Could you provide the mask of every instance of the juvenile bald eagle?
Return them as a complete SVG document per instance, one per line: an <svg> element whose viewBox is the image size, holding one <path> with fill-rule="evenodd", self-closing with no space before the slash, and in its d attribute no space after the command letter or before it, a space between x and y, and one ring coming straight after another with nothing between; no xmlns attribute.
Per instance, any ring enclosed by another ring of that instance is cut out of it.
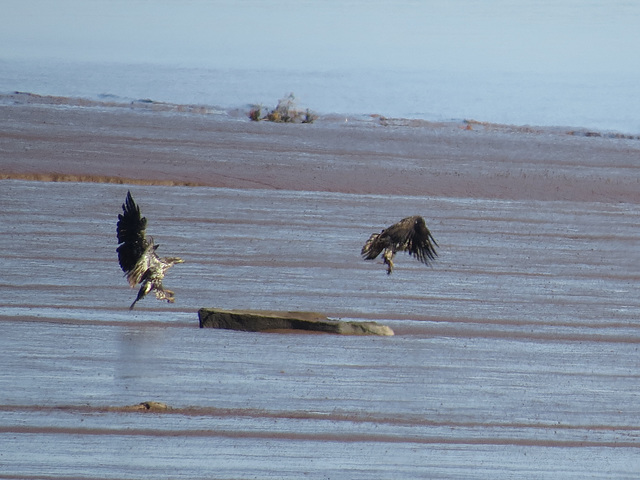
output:
<svg viewBox="0 0 640 480"><path fill-rule="evenodd" d="M373 260L382 252L384 261L387 266L387 274L391 274L394 267L393 258L397 251L405 251L426 265L430 265L437 255L434 246L438 246L422 217L415 215L404 219L378 233L372 234L361 250L362 257L366 260Z"/></svg>
<svg viewBox="0 0 640 480"><path fill-rule="evenodd" d="M146 239L145 234L147 219L140 214L140 208L136 205L130 192L128 192L123 208L123 214L118 214L117 235L119 245L117 249L119 263L125 274L131 288L135 288L137 284L141 284L136 298L129 309L133 309L135 304L151 291L155 291L156 298L160 300L166 300L170 303L174 303L174 292L164 288L162 281L167 270L176 263L184 263L180 257L167 257L161 258L155 253L159 245L154 244L153 238Z"/></svg>

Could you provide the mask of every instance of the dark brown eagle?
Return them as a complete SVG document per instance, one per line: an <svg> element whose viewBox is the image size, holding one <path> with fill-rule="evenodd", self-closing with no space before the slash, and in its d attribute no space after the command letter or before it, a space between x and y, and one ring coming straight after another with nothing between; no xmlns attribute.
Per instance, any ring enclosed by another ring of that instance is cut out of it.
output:
<svg viewBox="0 0 640 480"><path fill-rule="evenodd" d="M426 265L430 265L437 255L434 246L438 246L426 225L424 218L416 215L404 219L378 233L372 234L361 250L362 257L366 260L373 260L382 252L384 261L387 266L387 274L391 274L394 267L393 258L397 251L405 251Z"/></svg>
<svg viewBox="0 0 640 480"><path fill-rule="evenodd" d="M141 216L140 209L136 204L130 192L128 192L123 208L123 214L118 214L117 235L119 245L117 249L119 263L132 289L141 284L136 298L129 309L133 309L135 304L150 292L155 291L156 298L160 300L166 300L170 303L174 303L174 292L163 287L162 281L167 270L176 263L184 263L180 257L167 257L161 258L155 253L159 245L153 243L153 238L146 239L145 234L147 219Z"/></svg>

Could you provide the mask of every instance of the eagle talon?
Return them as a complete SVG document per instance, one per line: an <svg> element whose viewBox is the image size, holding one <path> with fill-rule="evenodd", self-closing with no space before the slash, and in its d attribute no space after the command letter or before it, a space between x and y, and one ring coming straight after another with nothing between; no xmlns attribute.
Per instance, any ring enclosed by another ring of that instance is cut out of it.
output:
<svg viewBox="0 0 640 480"><path fill-rule="evenodd" d="M384 254L383 255L384 260L383 263L387 265L387 274L389 275L393 272L394 264L392 260L394 255L394 251L385 250Z"/></svg>

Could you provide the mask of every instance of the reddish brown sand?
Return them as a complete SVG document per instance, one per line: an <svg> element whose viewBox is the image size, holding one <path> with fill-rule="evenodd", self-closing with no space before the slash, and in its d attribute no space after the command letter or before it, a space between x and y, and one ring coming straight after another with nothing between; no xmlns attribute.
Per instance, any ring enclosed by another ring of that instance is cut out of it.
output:
<svg viewBox="0 0 640 480"><path fill-rule="evenodd" d="M468 122L463 125L394 120L373 116L370 121L325 119L311 125L290 125L250 122L246 118L204 114L195 107L140 104L136 106L100 104L47 97L16 95L5 97L0 112L0 178L16 178L49 181L74 181L276 189L479 198L634 202L640 201L640 143L639 139L560 129L517 128Z"/></svg>

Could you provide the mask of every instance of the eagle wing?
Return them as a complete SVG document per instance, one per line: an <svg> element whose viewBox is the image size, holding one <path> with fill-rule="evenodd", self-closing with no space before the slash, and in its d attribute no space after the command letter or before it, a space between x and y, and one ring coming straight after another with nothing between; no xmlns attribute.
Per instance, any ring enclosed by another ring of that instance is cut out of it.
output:
<svg viewBox="0 0 640 480"><path fill-rule="evenodd" d="M424 264L429 265L434 260L437 255L435 248L438 245L427 226L423 218L418 216L419 217L408 217L413 220L407 238L405 250L411 255L415 257Z"/></svg>
<svg viewBox="0 0 640 480"><path fill-rule="evenodd" d="M384 249L386 245L383 239L381 239L381 234L373 233L362 248L361 253L362 257L366 260L372 260L376 258Z"/></svg>
<svg viewBox="0 0 640 480"><path fill-rule="evenodd" d="M122 269L127 275L127 279L132 287L139 283L146 270L148 269L148 258L155 257L155 247L152 242L147 241L145 233L147 222L146 218L141 216L140 210L134 201L129 191L122 207L124 213L118 215L117 232L117 236L119 245L117 249L119 263ZM147 251L152 249L152 253Z"/></svg>

